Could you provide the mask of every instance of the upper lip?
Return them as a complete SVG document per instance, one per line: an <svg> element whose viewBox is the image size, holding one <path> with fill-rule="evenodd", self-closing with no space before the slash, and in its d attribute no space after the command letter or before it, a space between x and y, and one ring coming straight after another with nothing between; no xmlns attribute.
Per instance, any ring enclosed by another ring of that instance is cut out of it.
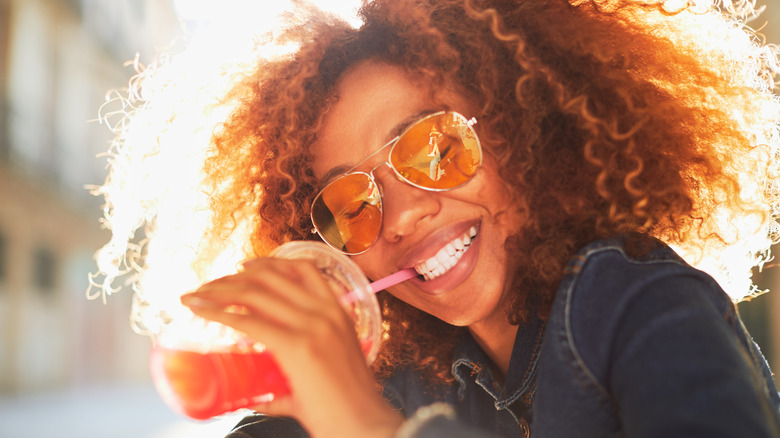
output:
<svg viewBox="0 0 780 438"><path fill-rule="evenodd" d="M447 244L466 233L473 225L479 227L480 220L469 220L453 224L446 227L435 232L418 243L409 248L399 259L399 269L403 269L412 267L432 257Z"/></svg>

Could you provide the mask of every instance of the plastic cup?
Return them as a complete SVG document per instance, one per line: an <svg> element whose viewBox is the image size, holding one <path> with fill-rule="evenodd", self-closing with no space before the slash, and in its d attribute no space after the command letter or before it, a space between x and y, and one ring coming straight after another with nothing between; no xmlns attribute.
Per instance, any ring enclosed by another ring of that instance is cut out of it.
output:
<svg viewBox="0 0 780 438"><path fill-rule="evenodd" d="M286 378L269 351L261 343L252 341L240 333L219 323L207 321L194 315L190 317L171 320L152 336L153 344L150 360L151 375L157 391L172 409L193 419L206 419L256 405L290 393ZM362 271L347 257L318 242L299 241L284 244L271 253L272 257L309 260L321 271L336 295L350 298L340 300L345 309L355 322L356 333L367 361L371 363L376 356L381 338L381 316L378 304Z"/></svg>

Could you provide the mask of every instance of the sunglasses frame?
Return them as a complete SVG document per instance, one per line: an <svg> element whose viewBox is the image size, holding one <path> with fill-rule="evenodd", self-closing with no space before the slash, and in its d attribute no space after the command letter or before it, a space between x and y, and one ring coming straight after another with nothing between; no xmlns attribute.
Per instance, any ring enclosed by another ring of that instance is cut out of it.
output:
<svg viewBox="0 0 780 438"><path fill-rule="evenodd" d="M445 188L430 188L415 183L407 179L396 169L391 160L394 148L405 135L421 123L432 118L444 115L451 114L460 119L473 133L477 151L479 152L479 160L475 167L475 171L481 167L483 159L483 152L479 137L473 127L477 122L475 117L467 118L463 115L455 111L443 110L426 115L409 125L402 133L391 140L347 171L335 178L321 189L311 202L312 208L324 191L343 178L351 175L362 174L367 176L372 184L379 193L380 231L383 223L384 216L383 207L383 196L382 191L373 174L378 167L386 165L392 169L394 174L397 179L413 187L432 192L445 192L461 187L473 179L473 175L469 178L456 186ZM371 248L379 237L381 230L370 244L361 252L348 252L336 247L328 241L320 230L314 218L314 210L310 207L310 220L313 227L310 233L319 235L320 239L329 246L340 253L349 256L363 254ZM389 147L387 158L367 172L354 170Z"/></svg>

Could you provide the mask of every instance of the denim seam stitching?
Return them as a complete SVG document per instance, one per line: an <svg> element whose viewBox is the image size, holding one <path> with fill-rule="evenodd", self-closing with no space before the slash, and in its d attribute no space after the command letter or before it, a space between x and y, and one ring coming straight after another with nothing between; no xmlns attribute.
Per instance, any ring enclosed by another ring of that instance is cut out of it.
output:
<svg viewBox="0 0 780 438"><path fill-rule="evenodd" d="M592 255L610 249L609 247L601 247L588 250L586 253L576 256L574 266L572 266L570 271L575 275L571 279L564 292L565 303L564 310L564 321L563 328L559 333L562 348L570 353L575 363L573 364L584 376L577 374L577 380L584 389L593 386L601 397L610 400L607 390L601 386L593 373L585 363L580 354L574 340L571 324L571 310L574 290L577 284L578 276L577 276L588 259Z"/></svg>
<svg viewBox="0 0 780 438"><path fill-rule="evenodd" d="M563 330L559 334L562 348L569 351L575 362L575 366L585 376L579 376L580 385L584 388L593 387L607 404L614 405L612 398L606 388L602 386L591 370L585 363L576 346L572 330L571 311L574 290L579 279L578 275L582 268L593 255L610 251L618 252L628 263L644 265L651 264L673 264L679 266L689 266L683 261L672 259L644 260L638 261L628 256L622 247L611 244L603 244L594 246L575 256L566 270L571 276L563 292L565 301Z"/></svg>
<svg viewBox="0 0 780 438"><path fill-rule="evenodd" d="M494 400L494 405L497 410L505 409L511 412L508 407L519 399L522 398L529 400L528 405L533 397L536 385L535 380L540 351L543 339L544 325L539 331L534 348L532 358L528 366L523 375L521 386L509 397L504 400L499 401L497 396L478 379L474 379L475 383L486 391ZM459 358L454 361L451 368L451 371L454 377L459 384L458 392L458 396L461 401L465 394L467 383L456 370L462 365L464 365L471 370L472 375L477 371L474 362L464 358ZM517 420L516 416L512 415Z"/></svg>
<svg viewBox="0 0 780 438"><path fill-rule="evenodd" d="M539 331L530 362L521 380L521 387L505 400L501 402L497 402L496 408L505 409L524 395L526 400L532 398L535 387L535 379L538 361L543 338L545 324L543 324Z"/></svg>
<svg viewBox="0 0 780 438"><path fill-rule="evenodd" d="M460 365L468 365L470 361L463 359L458 359L453 362L451 368L451 372L454 377L459 384L457 393L459 400L463 400L465 396L466 382L460 375L456 370L458 369Z"/></svg>
<svg viewBox="0 0 780 438"><path fill-rule="evenodd" d="M559 334L561 347L569 352L574 361L575 368L579 370L578 379L579 384L585 389L592 388L597 392L601 403L614 407L614 402L608 391L600 383L591 370L584 361L576 346L572 330L571 312L574 290L579 279L578 275L582 268L592 256L603 252L614 251L622 255L625 260L632 264L673 264L685 267L685 263L671 259L637 261L628 256L622 248L613 244L608 244L590 248L574 257L571 265L565 269L571 276L564 290L564 321L563 328Z"/></svg>

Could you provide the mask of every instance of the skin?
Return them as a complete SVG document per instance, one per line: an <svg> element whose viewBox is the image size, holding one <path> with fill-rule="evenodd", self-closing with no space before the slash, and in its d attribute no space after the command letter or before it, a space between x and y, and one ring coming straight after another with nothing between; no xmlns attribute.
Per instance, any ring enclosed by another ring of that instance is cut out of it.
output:
<svg viewBox="0 0 780 438"><path fill-rule="evenodd" d="M515 330L507 323L505 313L499 305L510 270L502 247L511 230L510 215L506 210L508 194L499 178L493 158L486 154L483 165L470 182L454 190L442 192L432 192L419 189L399 180L388 166L380 166L373 173L382 190L384 209L382 230L378 239L367 252L351 257L371 279L379 279L409 265L409 261L430 257L454 236L460 235L459 224L479 223L479 233L469 252L479 250L478 256L465 271L471 272L462 282L432 290L416 281L405 282L389 290L394 296L453 325L467 326L505 374L510 352L499 345L513 342ZM401 68L369 61L355 67L345 75L339 88L339 100L326 117L315 152L314 174L321 178L334 168L350 168L372 154L420 116L443 109L441 105L431 104L428 86L412 80ZM446 89L439 97L445 105L469 118L475 114L473 106L461 95ZM387 158L387 152L382 152L355 169L369 171ZM475 291L479 291L479 299L475 299Z"/></svg>
<svg viewBox="0 0 780 438"><path fill-rule="evenodd" d="M508 282L506 277L514 268L507 260L503 245L515 222L507 209L508 194L496 171L496 162L486 153L481 168L470 182L456 189L443 192L423 191L398 180L390 168L381 164L388 152L370 156L420 116L444 109L457 111L469 118L477 113L467 99L456 92L444 90L433 105L429 86L414 80L398 67L367 61L352 68L339 82L337 100L326 115L317 145L313 145L315 175L322 180L360 164L359 170L372 172L383 193L384 215L381 236L367 252L352 258L370 279L378 279L431 256L453 238L461 236L472 224L480 229L470 249L450 272L429 284L414 279L389 289L396 297L451 324L467 326L479 344L491 356L501 373L506 373L517 328L509 324L500 304ZM403 420L377 393L375 383L354 334L354 326L314 267L307 262L262 258L245 263L243 271L206 284L181 300L198 315L233 327L266 344L287 376L293 394L256 408L263 413L296 417L313 436L392 437ZM236 304L247 311L238 314L227 310Z"/></svg>

